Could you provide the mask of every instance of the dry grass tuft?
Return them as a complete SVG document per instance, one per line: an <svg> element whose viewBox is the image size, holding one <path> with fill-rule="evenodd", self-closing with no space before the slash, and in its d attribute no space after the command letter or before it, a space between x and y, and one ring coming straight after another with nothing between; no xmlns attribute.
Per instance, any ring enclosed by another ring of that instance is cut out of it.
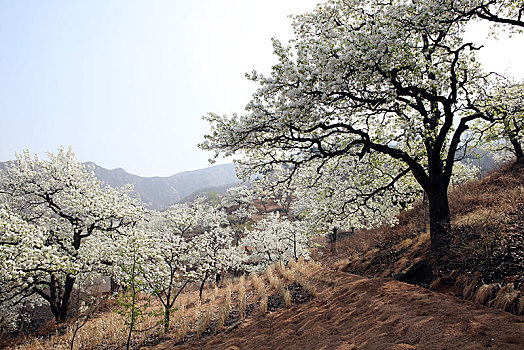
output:
<svg viewBox="0 0 524 350"><path fill-rule="evenodd" d="M237 288L239 291L240 287L244 287L245 288L246 283L246 279L244 274L243 274L239 277L238 282Z"/></svg>
<svg viewBox="0 0 524 350"><path fill-rule="evenodd" d="M292 271L296 270L297 266L297 262L294 259L290 259L288 263L289 270L290 268Z"/></svg>
<svg viewBox="0 0 524 350"><path fill-rule="evenodd" d="M281 259L276 265L277 272L282 276L285 277L286 271L286 267L283 261Z"/></svg>
<svg viewBox="0 0 524 350"><path fill-rule="evenodd" d="M244 285L239 285L238 292L239 303L238 305L239 315L240 319L244 320L247 307L247 298L246 289Z"/></svg>
<svg viewBox="0 0 524 350"><path fill-rule="evenodd" d="M261 296L266 294L266 290L265 285L261 278L256 274L252 274L252 275L251 279L256 292L257 296L259 300L263 297Z"/></svg>
<svg viewBox="0 0 524 350"><path fill-rule="evenodd" d="M468 283L468 277L464 275L462 275L458 277L457 278L454 285L453 286L453 290L456 295L463 295L463 291L464 291Z"/></svg>
<svg viewBox="0 0 524 350"><path fill-rule="evenodd" d="M498 286L498 284L494 283L490 284L484 284L479 287L475 296L474 301L481 304L485 304L489 301L495 297Z"/></svg>
<svg viewBox="0 0 524 350"><path fill-rule="evenodd" d="M221 307L220 309L219 307L217 322L217 326L215 330L215 333L223 330L226 319L227 320L229 313L227 309L226 311L226 307Z"/></svg>
<svg viewBox="0 0 524 350"><path fill-rule="evenodd" d="M270 286L276 289L278 283L277 280L277 276L276 278L273 272L273 266L268 266L266 270L266 276Z"/></svg>
<svg viewBox="0 0 524 350"><path fill-rule="evenodd" d="M442 281L442 279L443 278L439 277L433 281L429 287L429 289L433 291L438 289L441 285Z"/></svg>
<svg viewBox="0 0 524 350"><path fill-rule="evenodd" d="M350 264L350 259L346 259L348 258L344 259L338 260L334 262L332 268L338 271L344 271Z"/></svg>
<svg viewBox="0 0 524 350"><path fill-rule="evenodd" d="M514 311L518 308L519 298L519 292L515 290L512 284L507 284L500 289L495 298L489 304L490 306L506 311L510 312Z"/></svg>
<svg viewBox="0 0 524 350"><path fill-rule="evenodd" d="M202 313L200 318L196 321L195 330L196 335L197 339L200 339L202 334L203 333L208 329L210 325L213 318L214 313L213 311L213 307L210 305L205 312Z"/></svg>
<svg viewBox="0 0 524 350"><path fill-rule="evenodd" d="M268 297L264 289L264 292L262 296L260 298L260 302L259 307L260 315L263 316L267 314L268 301Z"/></svg>
<svg viewBox="0 0 524 350"><path fill-rule="evenodd" d="M479 285L482 276L480 272L476 272L469 281L466 285L462 293L463 297L467 300L473 300L475 296L475 293Z"/></svg>
<svg viewBox="0 0 524 350"><path fill-rule="evenodd" d="M284 297L284 302L287 308L291 307L292 302L291 299L291 295L289 291L290 290L285 289L283 299Z"/></svg>
<svg viewBox="0 0 524 350"><path fill-rule="evenodd" d="M121 347L125 345L127 334L125 331L127 327L120 316L113 312L109 312L87 323L77 331L73 349L89 350ZM63 335L58 333L46 339L34 337L14 348L18 350L49 349L63 350L70 349L75 325L71 324L67 329ZM140 325L140 329L151 329L148 331L134 333L133 338L133 343L139 345L155 332L155 326L158 320L156 317L147 317Z"/></svg>
<svg viewBox="0 0 524 350"><path fill-rule="evenodd" d="M516 310L516 314L519 315L524 315L524 294L521 294L518 301Z"/></svg>
<svg viewBox="0 0 524 350"><path fill-rule="evenodd" d="M178 313L179 315L177 322L175 323L177 327L176 326L175 338L177 342L183 341L186 337L189 332L189 322L187 321L186 310L187 312L185 305L182 305L180 308Z"/></svg>

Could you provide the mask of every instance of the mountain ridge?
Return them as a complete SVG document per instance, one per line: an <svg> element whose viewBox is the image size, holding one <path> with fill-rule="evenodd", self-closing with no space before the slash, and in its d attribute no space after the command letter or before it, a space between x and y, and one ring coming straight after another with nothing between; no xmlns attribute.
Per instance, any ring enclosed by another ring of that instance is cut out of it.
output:
<svg viewBox="0 0 524 350"><path fill-rule="evenodd" d="M213 191L222 193L228 188L237 185L240 181L236 176L234 164L230 163L189 171L185 171L168 176L161 176L145 177L129 173L122 168L107 169L98 165L91 161L82 163L87 166L92 166L96 177L105 184L114 187L121 187L131 183L134 187L133 193L139 195L142 201L148 205L150 209L160 210L180 201L191 197L198 193ZM8 162L0 162L0 169L4 169Z"/></svg>

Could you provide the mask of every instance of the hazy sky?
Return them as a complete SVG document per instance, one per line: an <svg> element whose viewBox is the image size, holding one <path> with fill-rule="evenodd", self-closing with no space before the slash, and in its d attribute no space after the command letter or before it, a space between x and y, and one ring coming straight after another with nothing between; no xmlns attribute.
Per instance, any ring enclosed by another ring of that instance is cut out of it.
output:
<svg viewBox="0 0 524 350"><path fill-rule="evenodd" d="M209 166L207 159L212 155L197 148L209 126L200 117L209 112L224 114L241 113L257 86L245 79L244 73L255 69L267 72L276 61L272 54L271 37L287 40L291 37L289 14L299 14L313 9L318 0L120 0L49 1L0 0L0 160L12 159L15 153L27 148L34 153L55 152L60 145L72 146L81 161L91 161L110 169L120 167L132 173L144 176L163 176ZM480 56L489 69L524 77L524 67L519 63L524 54L524 41L521 36L486 45ZM487 34L476 27L470 35L482 38Z"/></svg>

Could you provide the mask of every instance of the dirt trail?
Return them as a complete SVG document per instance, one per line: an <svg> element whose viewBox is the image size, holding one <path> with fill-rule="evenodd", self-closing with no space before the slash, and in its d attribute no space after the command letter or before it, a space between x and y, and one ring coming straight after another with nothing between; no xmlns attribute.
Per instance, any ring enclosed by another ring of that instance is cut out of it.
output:
<svg viewBox="0 0 524 350"><path fill-rule="evenodd" d="M311 302L269 314L265 318L252 318L229 332L180 346L176 349L337 349L341 350L358 349L482 349L524 349L524 318L414 286L389 279L379 278L370 279L345 273L326 270L316 281L318 285L317 295ZM174 348L173 342L166 342L153 348L157 350Z"/></svg>

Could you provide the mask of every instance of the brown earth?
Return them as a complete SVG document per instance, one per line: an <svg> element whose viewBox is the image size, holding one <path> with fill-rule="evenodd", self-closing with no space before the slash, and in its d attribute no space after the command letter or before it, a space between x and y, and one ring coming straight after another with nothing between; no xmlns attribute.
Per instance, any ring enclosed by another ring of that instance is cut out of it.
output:
<svg viewBox="0 0 524 350"><path fill-rule="evenodd" d="M511 314L412 285L385 278L367 278L324 268L313 277L317 287L317 296L308 303L271 313L263 318L253 318L224 333L177 346L172 342L168 341L149 349L337 349L341 350L360 349L524 349L524 317Z"/></svg>

